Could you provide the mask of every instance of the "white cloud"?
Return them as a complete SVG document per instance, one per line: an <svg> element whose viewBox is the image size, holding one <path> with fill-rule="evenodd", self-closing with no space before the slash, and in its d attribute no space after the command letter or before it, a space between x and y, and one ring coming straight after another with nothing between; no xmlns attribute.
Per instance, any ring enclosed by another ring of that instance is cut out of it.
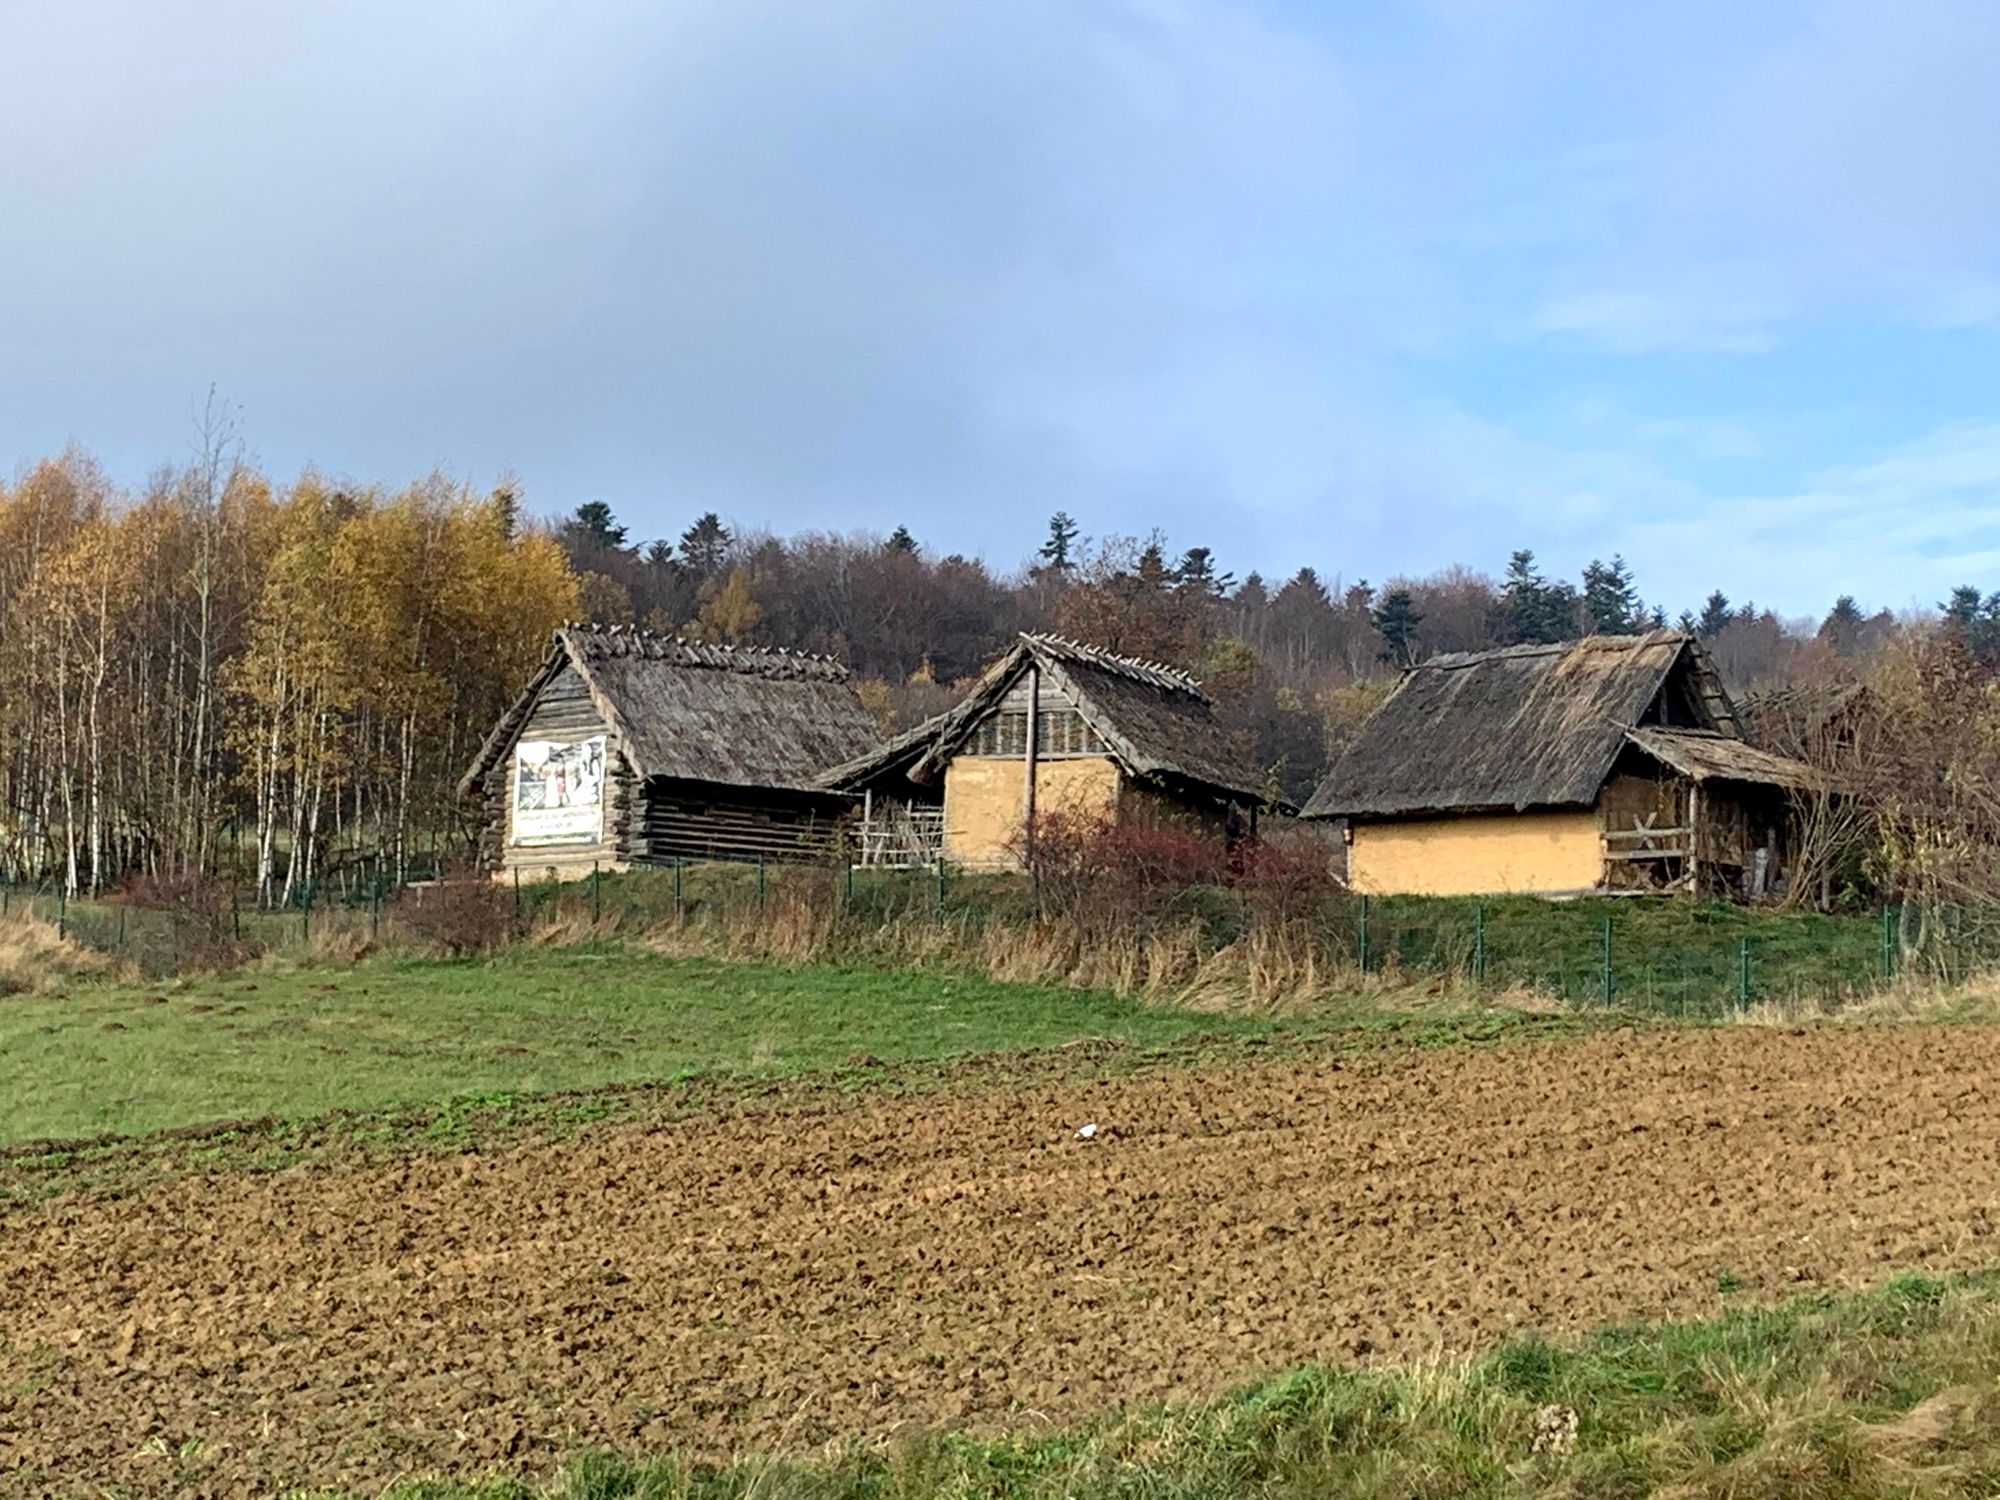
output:
<svg viewBox="0 0 2000 1500"><path fill-rule="evenodd" d="M1755 355L1774 348L1787 311L1776 303L1737 299L1697 290L1628 290L1587 292L1554 297L1544 301L1532 316L1531 327L1538 334L1578 339L1618 354L1636 355L1672 351Z"/></svg>

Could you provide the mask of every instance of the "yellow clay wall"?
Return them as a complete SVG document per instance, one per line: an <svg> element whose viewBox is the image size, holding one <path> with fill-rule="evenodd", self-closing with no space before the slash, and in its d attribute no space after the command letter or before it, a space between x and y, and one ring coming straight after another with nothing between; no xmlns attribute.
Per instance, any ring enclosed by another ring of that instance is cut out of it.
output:
<svg viewBox="0 0 2000 1500"><path fill-rule="evenodd" d="M1016 863L1015 845L1024 815L1024 760L959 756L948 763L945 775L945 857L974 866ZM1037 763L1037 811L1045 814L1059 810L1085 816L1114 813L1118 805L1120 773L1115 763L1106 757L1043 760Z"/></svg>
<svg viewBox="0 0 2000 1500"><path fill-rule="evenodd" d="M1555 813L1493 814L1354 825L1349 876L1355 890L1370 894L1462 895L1571 892L1595 888L1602 878L1603 858L1597 816L1593 810Z"/></svg>

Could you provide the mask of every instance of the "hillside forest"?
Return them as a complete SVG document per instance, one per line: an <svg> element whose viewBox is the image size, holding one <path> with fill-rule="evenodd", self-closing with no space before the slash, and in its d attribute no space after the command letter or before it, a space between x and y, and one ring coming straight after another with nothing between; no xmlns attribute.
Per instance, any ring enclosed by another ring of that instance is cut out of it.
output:
<svg viewBox="0 0 2000 1500"><path fill-rule="evenodd" d="M1010 571L933 547L914 533L772 535L694 513L675 537L635 538L604 501L538 520L511 484L482 493L439 473L395 489L304 474L282 484L247 459L229 424L210 407L194 457L127 491L80 448L26 466L0 489L0 875L93 893L130 881L226 873L282 900L302 883L361 868L393 874L466 857L475 814L455 796L457 778L560 624L575 619L834 654L849 663L886 730L944 709L1019 630L1052 631L1190 670L1255 741L1273 791L1300 802L1403 666L1436 654L1676 624L1699 634L1735 691L1869 679L1897 716L1899 755L2000 763L2000 721L1989 705L2000 644L2000 599L1966 586L1925 617L1899 619L1840 597L1819 621L1792 621L1718 591L1684 608L1643 598L1634 567L1618 556L1591 563L1576 581L1545 577L1530 550L1515 551L1496 576L1469 566L1375 584L1305 560L1285 577L1230 573L1227 559L1195 539L1086 535L1079 520L1057 513ZM1944 825L1887 864L1963 874L1976 862L1950 853L2000 818L1959 793Z"/></svg>

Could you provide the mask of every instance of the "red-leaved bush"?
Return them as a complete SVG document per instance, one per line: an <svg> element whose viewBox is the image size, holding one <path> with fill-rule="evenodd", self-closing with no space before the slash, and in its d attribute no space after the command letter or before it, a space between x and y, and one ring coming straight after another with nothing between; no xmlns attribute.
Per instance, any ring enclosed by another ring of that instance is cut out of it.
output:
<svg viewBox="0 0 2000 1500"><path fill-rule="evenodd" d="M1061 810L1040 814L1016 842L1016 851L1034 878L1041 910L1090 930L1131 929L1194 916L1239 931L1242 925L1313 918L1342 895L1327 846L1317 839L1277 842L1246 838L1228 845L1219 830L1162 818L1124 820Z"/></svg>

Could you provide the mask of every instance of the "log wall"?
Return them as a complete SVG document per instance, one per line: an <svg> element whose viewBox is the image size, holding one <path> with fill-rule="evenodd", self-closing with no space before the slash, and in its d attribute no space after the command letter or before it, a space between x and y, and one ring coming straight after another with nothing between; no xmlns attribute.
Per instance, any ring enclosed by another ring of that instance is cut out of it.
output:
<svg viewBox="0 0 2000 1500"><path fill-rule="evenodd" d="M845 795L727 787L716 784L656 778L646 783L627 858L633 863L666 864L676 860L712 860L823 861L833 858L841 847L849 820L858 817L859 800Z"/></svg>

